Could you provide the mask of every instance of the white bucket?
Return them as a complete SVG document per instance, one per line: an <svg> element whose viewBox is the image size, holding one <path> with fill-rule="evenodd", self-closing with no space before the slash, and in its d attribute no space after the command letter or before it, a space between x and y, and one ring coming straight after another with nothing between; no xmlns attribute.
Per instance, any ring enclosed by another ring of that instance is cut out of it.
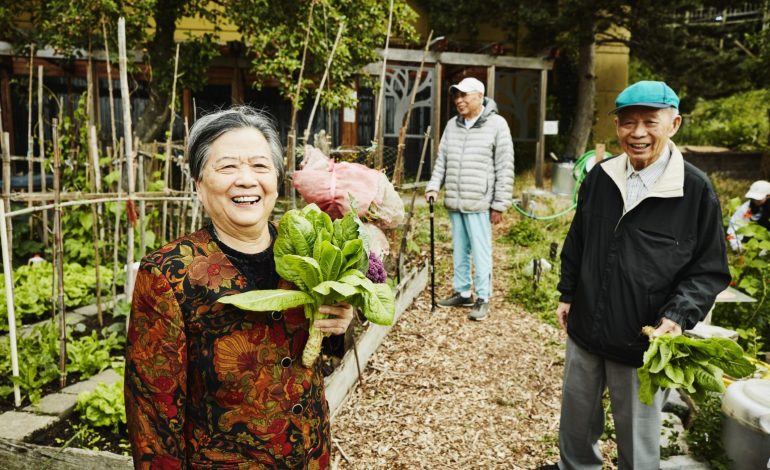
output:
<svg viewBox="0 0 770 470"><path fill-rule="evenodd" d="M727 389L722 402L722 410L726 417L722 432L722 439L726 453L731 460L730 470L756 470L770 468L770 421L770 381L761 379L749 379L734 382Z"/></svg>

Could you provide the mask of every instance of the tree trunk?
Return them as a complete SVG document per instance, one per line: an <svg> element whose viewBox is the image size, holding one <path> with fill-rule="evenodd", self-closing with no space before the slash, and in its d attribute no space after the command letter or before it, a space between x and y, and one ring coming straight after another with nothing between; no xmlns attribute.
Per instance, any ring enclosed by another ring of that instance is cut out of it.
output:
<svg viewBox="0 0 770 470"><path fill-rule="evenodd" d="M578 95L575 118L570 133L569 140L565 149L565 155L576 159L585 152L589 137L591 132L594 119L596 90L595 61L595 42L593 34L580 41L579 49L578 78Z"/></svg>
<svg viewBox="0 0 770 470"><path fill-rule="evenodd" d="M174 38L177 18L181 15L185 2L178 0L159 0L154 19L156 25L155 34L148 46L148 51L150 58L150 79L148 85L149 103L138 119L135 132L142 142L147 142L158 139L166 129L170 114L171 89L173 80L173 71L175 47Z"/></svg>

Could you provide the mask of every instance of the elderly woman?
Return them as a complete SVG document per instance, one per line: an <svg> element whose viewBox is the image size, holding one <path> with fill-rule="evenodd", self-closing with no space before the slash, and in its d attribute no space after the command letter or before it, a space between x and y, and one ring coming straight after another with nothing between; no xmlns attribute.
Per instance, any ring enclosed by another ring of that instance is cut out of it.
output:
<svg viewBox="0 0 770 470"><path fill-rule="evenodd" d="M269 220L277 198L278 184L283 173L281 145L274 125L262 114L246 106L207 115L196 122L189 135L190 166L200 200L212 224L170 243L144 258L136 280L126 351L125 395L128 430L136 468L168 469L177 468L328 468L330 445L328 410L320 367L303 368L300 359L308 334L308 325L301 308L269 313L247 312L217 302L220 297L256 289L291 288L276 275L272 246L277 232ZM331 318L314 322L324 332L339 334L345 332L354 312L350 304L320 307Z"/></svg>

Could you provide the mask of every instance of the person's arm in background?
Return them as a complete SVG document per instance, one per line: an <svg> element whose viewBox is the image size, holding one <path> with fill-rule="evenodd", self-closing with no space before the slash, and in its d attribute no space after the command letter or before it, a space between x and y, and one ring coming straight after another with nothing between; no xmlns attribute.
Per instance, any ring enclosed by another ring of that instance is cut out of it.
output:
<svg viewBox="0 0 770 470"><path fill-rule="evenodd" d="M437 156L432 173L431 178L426 187L425 196L427 200L433 199L435 202L444 179L446 171L448 143L447 132L445 131L441 138ZM447 125L454 125L453 120Z"/></svg>
<svg viewBox="0 0 770 470"><path fill-rule="evenodd" d="M511 134L506 121L503 118L499 119L500 125L495 134L494 155L494 168L495 176L494 193L491 206L490 219L494 225L502 220L502 214L511 206L514 184L514 151Z"/></svg>
<svg viewBox="0 0 770 470"><path fill-rule="evenodd" d="M726 234L726 238L730 246L733 251L738 251L742 249L741 242L742 236L737 234L737 230L747 222L748 218L746 217L748 210L749 212L750 201L746 201L738 207L729 220Z"/></svg>
<svg viewBox="0 0 770 470"><path fill-rule="evenodd" d="M716 296L728 286L731 278L727 262L726 251L723 234L722 218L720 205L716 195L711 188L705 186L701 195L699 220L697 226L697 239L691 260L679 275L675 286L667 301L659 311L662 318L661 332L675 332L673 327L662 319L671 320L683 330L692 329L697 322L703 319L714 303Z"/></svg>
<svg viewBox="0 0 770 470"><path fill-rule="evenodd" d="M135 468L185 468L185 441L183 435L187 389L187 349L183 317L175 296L168 281L156 267L147 263L137 274L127 337L125 377L125 405L129 440L131 444Z"/></svg>

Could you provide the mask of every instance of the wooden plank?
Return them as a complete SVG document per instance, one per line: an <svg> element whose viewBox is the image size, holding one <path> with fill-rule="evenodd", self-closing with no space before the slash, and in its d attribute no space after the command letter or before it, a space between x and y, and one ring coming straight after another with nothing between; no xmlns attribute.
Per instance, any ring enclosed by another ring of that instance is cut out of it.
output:
<svg viewBox="0 0 770 470"><path fill-rule="evenodd" d="M440 52L430 51L426 56L425 63L435 63L439 62L446 65L481 66L487 67L492 66L504 68L543 70L551 70L553 66L553 62L537 58L510 56L495 56L484 54L463 53L455 52ZM418 50L404 49L397 49L391 48L388 53L388 60L398 62L411 62L420 63L422 56L422 51ZM381 58L383 55L383 50L379 49L377 51ZM381 67L381 63L377 68Z"/></svg>
<svg viewBox="0 0 770 470"><path fill-rule="evenodd" d="M72 448L62 449L54 447L41 446L22 442L0 439L0 461L4 470L27 470L31 468L41 469L76 470L129 469L133 468L131 457L114 454L109 452L93 451Z"/></svg>
<svg viewBox="0 0 770 470"><path fill-rule="evenodd" d="M540 85L540 92L538 112L538 137L535 167L535 184L536 188L543 189L543 184L544 156L545 152L544 120L545 120L547 96L547 70L541 70Z"/></svg>
<svg viewBox="0 0 770 470"><path fill-rule="evenodd" d="M358 369L353 349L347 351L340 364L329 377L325 378L326 397L329 405L330 415L332 419L345 401L358 380ZM396 296L396 311L394 325L420 292L426 287L428 279L428 268L427 263L420 270L414 269L404 278L398 288ZM393 326L383 326L370 324L367 330L357 339L357 347L361 370L364 370L370 358L382 342Z"/></svg>

